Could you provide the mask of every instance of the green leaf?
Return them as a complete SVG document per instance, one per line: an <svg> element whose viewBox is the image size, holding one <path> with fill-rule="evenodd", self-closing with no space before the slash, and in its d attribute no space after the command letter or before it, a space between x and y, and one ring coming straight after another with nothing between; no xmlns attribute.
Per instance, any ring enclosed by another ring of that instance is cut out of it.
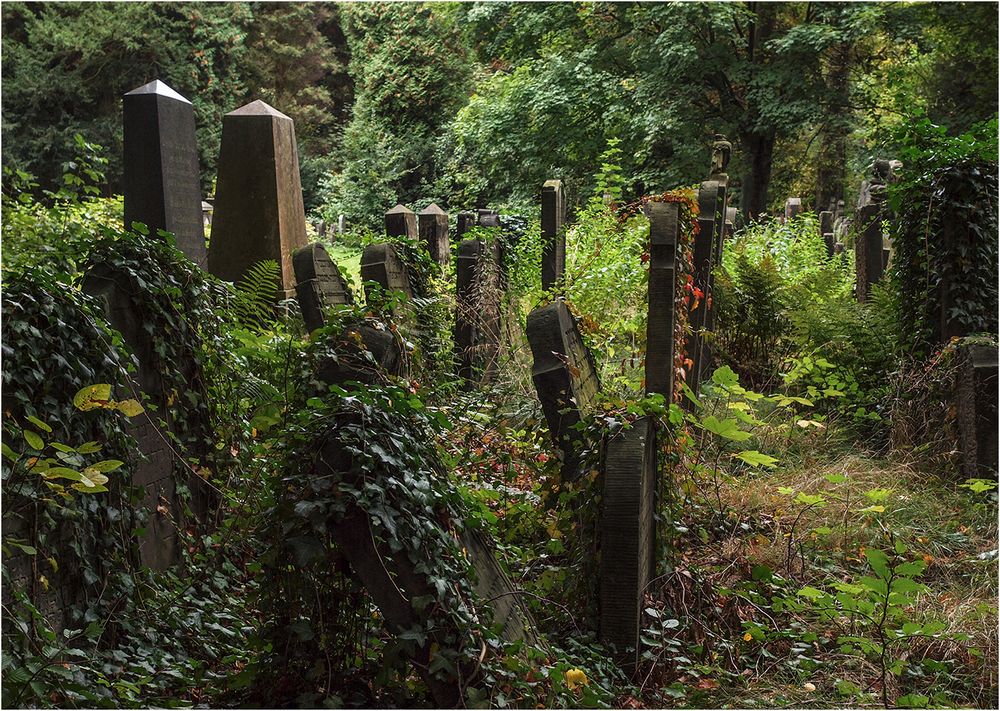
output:
<svg viewBox="0 0 1000 711"><path fill-rule="evenodd" d="M2 451L3 456L7 457L11 462L15 462L18 458L18 456L10 446L3 442L0 446L0 451Z"/></svg>
<svg viewBox="0 0 1000 711"><path fill-rule="evenodd" d="M822 591L810 586L805 586L796 593L798 596L813 600L823 597L826 594Z"/></svg>
<svg viewBox="0 0 1000 711"><path fill-rule="evenodd" d="M51 467L42 473L42 476L46 479L53 479L60 478L78 482L82 480L83 476L80 472L64 467Z"/></svg>
<svg viewBox="0 0 1000 711"><path fill-rule="evenodd" d="M779 460L754 450L738 452L735 456L748 464L752 466L762 466L772 468L776 466Z"/></svg>
<svg viewBox="0 0 1000 711"><path fill-rule="evenodd" d="M725 387L731 387L739 384L739 379L737 374L728 366L722 366L715 370L712 376L712 381L718 385Z"/></svg>
<svg viewBox="0 0 1000 711"><path fill-rule="evenodd" d="M888 565L888 557L883 551L876 549L866 549L865 556L872 570L883 580L887 580L890 576Z"/></svg>
<svg viewBox="0 0 1000 711"><path fill-rule="evenodd" d="M864 496L873 502L885 501L893 491L892 489L875 488L864 493Z"/></svg>
<svg viewBox="0 0 1000 711"><path fill-rule="evenodd" d="M811 495L801 491L794 500L794 502L808 506L821 506L825 505L826 501L825 497L820 494Z"/></svg>
<svg viewBox="0 0 1000 711"><path fill-rule="evenodd" d="M858 512L867 512L882 513L887 509L883 506L879 505L872 505L858 510Z"/></svg>
<svg viewBox="0 0 1000 711"><path fill-rule="evenodd" d="M780 494L788 496L792 495L796 492L792 487L780 486L777 489Z"/></svg>
<svg viewBox="0 0 1000 711"><path fill-rule="evenodd" d="M921 575L926 567L926 563L920 559L916 561L906 562L895 566L894 571L897 576L914 577Z"/></svg>
<svg viewBox="0 0 1000 711"><path fill-rule="evenodd" d="M111 384L97 384L84 387L77 392L73 399L73 405L82 411L86 411L105 406L107 402L111 399Z"/></svg>
<svg viewBox="0 0 1000 711"><path fill-rule="evenodd" d="M28 421L34 425L38 428L47 433L52 433L52 428L48 424L37 418L31 415L27 416Z"/></svg>
<svg viewBox="0 0 1000 711"><path fill-rule="evenodd" d="M23 430L23 436L29 446L34 449L40 452L44 447L44 442L38 434L30 430Z"/></svg>
<svg viewBox="0 0 1000 711"><path fill-rule="evenodd" d="M721 437L734 441L744 441L752 437L751 433L739 429L735 419L718 420L714 415L710 415L702 420L701 427Z"/></svg>
<svg viewBox="0 0 1000 711"><path fill-rule="evenodd" d="M103 460L89 466L88 469L93 469L99 472L110 472L120 468L123 464L123 462L118 460Z"/></svg>
<svg viewBox="0 0 1000 711"><path fill-rule="evenodd" d="M77 452L81 454L88 454L93 453L99 451L103 446L95 441L90 441L85 443L77 448Z"/></svg>
<svg viewBox="0 0 1000 711"><path fill-rule="evenodd" d="M848 476L841 474L828 474L823 477L830 483L833 484L837 484L842 483L848 480Z"/></svg>
<svg viewBox="0 0 1000 711"><path fill-rule="evenodd" d="M929 698L926 696L914 693L898 697L896 700L896 704L897 708L926 708L928 704Z"/></svg>

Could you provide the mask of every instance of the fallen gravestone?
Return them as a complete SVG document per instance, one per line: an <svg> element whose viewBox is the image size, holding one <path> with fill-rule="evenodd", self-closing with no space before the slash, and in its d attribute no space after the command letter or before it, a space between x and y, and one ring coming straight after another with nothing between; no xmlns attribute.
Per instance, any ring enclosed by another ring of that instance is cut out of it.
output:
<svg viewBox="0 0 1000 711"><path fill-rule="evenodd" d="M449 237L449 227L448 214L433 203L422 210L418 217L418 230L421 244L427 251L433 260L443 267L449 264L451 260Z"/></svg>
<svg viewBox="0 0 1000 711"><path fill-rule="evenodd" d="M543 247L542 258L542 289L549 290L562 279L565 268L565 234L563 228L565 216L565 198L562 183L558 180L550 180L543 183L541 205L541 230Z"/></svg>
<svg viewBox="0 0 1000 711"><path fill-rule="evenodd" d="M291 253L306 244L306 227L293 120L258 99L224 116L218 172L215 214L208 260L209 270L224 281L240 280L252 266L264 260L273 260L281 266L281 287L287 296L291 295L294 283Z"/></svg>
<svg viewBox="0 0 1000 711"><path fill-rule="evenodd" d="M207 262L200 185L194 111L191 102L157 79L124 95L123 102L123 170L124 220L126 229L130 229L134 221L145 224L153 236L160 230L174 233L177 247L189 258L204 269Z"/></svg>
<svg viewBox="0 0 1000 711"><path fill-rule="evenodd" d="M325 325L324 309L332 306L353 304L353 297L347 284L336 265L329 256L324 246L318 242L294 251L292 258L296 284L296 296L303 316L307 331L311 332Z"/></svg>
<svg viewBox="0 0 1000 711"><path fill-rule="evenodd" d="M562 453L562 478L567 481L575 481L581 474L581 435L574 427L588 410L599 389L597 372L591 355L580 337L575 320L562 299L534 310L528 315L526 331L533 357L532 377L553 441Z"/></svg>
<svg viewBox="0 0 1000 711"><path fill-rule="evenodd" d="M628 671L635 670L639 659L643 609L643 593L654 574L654 513L656 462L656 439L653 421L647 417L638 420L605 441L604 482L601 517L600 612L600 636L602 641L612 643L616 649L615 661Z"/></svg>

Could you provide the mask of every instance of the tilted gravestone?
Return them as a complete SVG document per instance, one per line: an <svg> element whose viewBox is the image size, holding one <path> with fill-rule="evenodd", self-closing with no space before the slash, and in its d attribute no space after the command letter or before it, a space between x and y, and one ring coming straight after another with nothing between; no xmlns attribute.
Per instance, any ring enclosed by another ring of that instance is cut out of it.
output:
<svg viewBox="0 0 1000 711"><path fill-rule="evenodd" d="M433 260L443 267L450 263L451 257L449 238L449 229L448 214L435 204L433 203L422 210L418 217L418 230L421 244L427 251Z"/></svg>
<svg viewBox="0 0 1000 711"><path fill-rule="evenodd" d="M558 180L550 180L543 183L541 205L541 231L543 247L542 256L542 289L549 290L562 279L565 268L565 234L563 228L565 216L565 197L562 183Z"/></svg>
<svg viewBox="0 0 1000 711"><path fill-rule="evenodd" d="M388 243L375 243L367 246L362 253L360 275L364 285L366 300L372 299L370 282L375 282L385 291L402 292L408 299L412 299L413 295L408 271L405 264L399 256L395 245Z"/></svg>
<svg viewBox="0 0 1000 711"><path fill-rule="evenodd" d="M956 376L956 389L955 398L963 477L968 478L996 478L998 467L998 432L1000 428L998 421L998 350L996 346L982 345L964 345L958 350L959 366Z"/></svg>
<svg viewBox="0 0 1000 711"><path fill-rule="evenodd" d="M458 371L460 377L467 381L478 381L484 376L488 378L495 374L500 341L500 255L496 243L489 245L482 240L472 239L461 242L458 249L456 273L456 320L455 341L459 366Z"/></svg>
<svg viewBox="0 0 1000 711"><path fill-rule="evenodd" d="M255 264L265 260L272 260L281 265L281 286L286 296L291 295L295 277L290 253L306 244L306 225L293 120L258 99L224 116L218 175L215 214L208 259L209 271L225 281L237 281Z"/></svg>
<svg viewBox="0 0 1000 711"><path fill-rule="evenodd" d="M581 435L574 427L588 410L599 389L598 375L591 355L581 338L574 318L562 299L533 310L528 316L526 332L533 356L532 378L553 440L562 453L562 478L567 481L574 481L581 475L580 448Z"/></svg>
<svg viewBox="0 0 1000 711"><path fill-rule="evenodd" d="M655 547L654 514L656 465L656 435L652 418L641 418L605 441L604 478L601 516L600 613L600 636L603 641L612 643L616 649L616 661L627 670L634 670L638 663L640 647L644 591L653 576Z"/></svg>
<svg viewBox="0 0 1000 711"><path fill-rule="evenodd" d="M415 240L418 238L418 227L416 214L408 208L398 203L396 206L384 214L384 223L387 236L403 236Z"/></svg>
<svg viewBox="0 0 1000 711"><path fill-rule="evenodd" d="M801 198L797 197L791 197L786 200L784 217L786 223L802 212L802 205Z"/></svg>
<svg viewBox="0 0 1000 711"><path fill-rule="evenodd" d="M353 298L348 285L323 245L318 242L294 251L292 259L296 283L296 296L303 316L307 331L311 332L325 325L324 309L332 306L353 304Z"/></svg>
<svg viewBox="0 0 1000 711"><path fill-rule="evenodd" d="M827 250L828 257L832 257L835 252L835 245L833 221L833 212L829 211L824 211L819 213L819 229Z"/></svg>
<svg viewBox="0 0 1000 711"><path fill-rule="evenodd" d="M193 104L161 81L156 80L123 95L123 139L124 153L123 168L124 220L126 229L130 229L134 221L146 224L152 236L160 229L173 233L178 247L188 258L204 269L207 263Z"/></svg>
<svg viewBox="0 0 1000 711"><path fill-rule="evenodd" d="M650 222L650 257L649 261L647 337L645 369L646 393L661 393L668 404L673 401L673 385L675 365L674 342L676 278L677 270L677 247L680 226L679 205L673 202L649 202L645 208Z"/></svg>

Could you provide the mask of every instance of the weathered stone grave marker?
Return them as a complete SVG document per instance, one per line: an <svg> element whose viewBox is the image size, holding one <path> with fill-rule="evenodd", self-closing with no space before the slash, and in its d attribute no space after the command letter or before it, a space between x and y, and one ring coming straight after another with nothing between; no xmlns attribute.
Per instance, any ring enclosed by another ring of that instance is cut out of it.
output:
<svg viewBox="0 0 1000 711"><path fill-rule="evenodd" d="M656 465L656 436L652 419L647 417L638 420L605 442L604 483L601 518L600 613L600 638L616 647L616 660L627 670L634 670L638 663L643 605L643 592L654 574L654 512Z"/></svg>
<svg viewBox="0 0 1000 711"><path fill-rule="evenodd" d="M460 241L467 231L476 226L478 217L476 213L466 211L458 212L457 221L456 238Z"/></svg>
<svg viewBox="0 0 1000 711"><path fill-rule="evenodd" d="M956 379L956 391L957 419L962 457L962 473L965 478L996 478L998 463L998 434L1000 427L998 420L998 350L996 346L982 345L966 345L961 348L958 355L960 364Z"/></svg>
<svg viewBox="0 0 1000 711"><path fill-rule="evenodd" d="M479 226L492 228L501 226L498 211L490 209L477 209L477 221Z"/></svg>
<svg viewBox="0 0 1000 711"><path fill-rule="evenodd" d="M863 184L855 223L857 230L855 241L856 298L861 302L865 302L869 299L872 285L881 279L885 266L883 252L884 244L882 222L884 215L883 211L889 167L889 162L884 160L876 160L872 179Z"/></svg>
<svg viewBox="0 0 1000 711"><path fill-rule="evenodd" d="M562 182L558 180L550 180L543 183L541 205L541 230L543 246L542 261L542 289L549 290L562 279L565 268L565 234L563 228L565 216L565 198Z"/></svg>
<svg viewBox="0 0 1000 711"><path fill-rule="evenodd" d="M218 171L216 208L208 261L210 271L221 279L236 282L255 264L264 260L275 260L281 267L281 286L287 297L295 286L291 252L306 244L306 227L293 120L258 99L224 116L222 139Z"/></svg>
<svg viewBox="0 0 1000 711"><path fill-rule="evenodd" d="M827 250L828 257L832 257L835 252L835 242L833 229L833 212L829 211L824 211L819 213L819 229Z"/></svg>
<svg viewBox="0 0 1000 711"><path fill-rule="evenodd" d="M405 264L399 256L395 245L388 243L375 243L367 246L362 253L360 275L363 282L374 282L381 286L383 290L403 292L409 300L413 297L408 271ZM365 288L366 300L371 298L371 286L366 283Z"/></svg>
<svg viewBox="0 0 1000 711"><path fill-rule="evenodd" d="M133 222L145 223L152 236L159 230L174 233L177 247L189 258L204 269L207 263L193 106L189 101L161 81L156 80L123 95L123 135L124 155L123 166L124 220L126 229L130 229Z"/></svg>
<svg viewBox="0 0 1000 711"><path fill-rule="evenodd" d="M433 203L422 210L418 217L418 230L421 244L427 251L433 260L443 267L450 263L451 256L449 238L449 229L448 214L435 204Z"/></svg>
<svg viewBox="0 0 1000 711"><path fill-rule="evenodd" d="M698 223L699 229L694 241L693 258L693 285L702 292L702 297L692 304L689 314L691 333L686 337L686 355L692 362L688 383L694 392L698 393L702 373L710 357L710 351L705 339L705 332L710 330L710 297L713 286L713 270L716 263L715 234L715 219L718 202L719 188L717 181L711 180L702 183L698 195L699 210ZM647 345L647 359L649 349Z"/></svg>
<svg viewBox="0 0 1000 711"><path fill-rule="evenodd" d="M414 240L418 239L418 226L416 213L401 204L398 204L384 214L384 219L385 231L388 236L400 236L407 237Z"/></svg>
<svg viewBox="0 0 1000 711"><path fill-rule="evenodd" d="M802 209L801 197L791 197L786 200L784 215L785 222L788 222L796 216L801 213Z"/></svg>
<svg viewBox="0 0 1000 711"><path fill-rule="evenodd" d="M650 223L650 252L648 286L648 312L645 372L646 392L663 394L667 404L672 402L675 358L674 347L675 301L677 264L676 259L680 221L678 203L651 202L645 207Z"/></svg>
<svg viewBox="0 0 1000 711"><path fill-rule="evenodd" d="M307 331L311 332L325 325L324 309L332 306L353 304L353 297L345 280L322 244L314 243L293 252L292 258L296 281L296 295L303 316Z"/></svg>
<svg viewBox="0 0 1000 711"><path fill-rule="evenodd" d="M532 377L553 441L562 452L562 478L567 481L575 481L580 475L580 433L573 427L589 409L599 387L597 372L591 355L580 337L575 320L562 299L533 310L528 316L526 332L533 356Z"/></svg>
<svg viewBox="0 0 1000 711"><path fill-rule="evenodd" d="M496 243L488 246L483 240L472 239L461 242L458 249L456 273L456 320L455 341L459 366L458 375L467 381L478 381L482 377L490 378L495 373L500 342L500 254Z"/></svg>
<svg viewBox="0 0 1000 711"><path fill-rule="evenodd" d="M733 234L738 214L738 209L734 207L727 207L726 214L724 236L724 240L730 238Z"/></svg>

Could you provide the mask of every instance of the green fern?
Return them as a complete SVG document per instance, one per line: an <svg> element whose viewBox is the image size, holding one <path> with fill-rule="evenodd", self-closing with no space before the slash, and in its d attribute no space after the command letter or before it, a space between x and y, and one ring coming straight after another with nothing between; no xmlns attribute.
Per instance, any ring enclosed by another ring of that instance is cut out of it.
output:
<svg viewBox="0 0 1000 711"><path fill-rule="evenodd" d="M281 282L280 264L273 260L264 260L253 264L235 286L234 315L241 326L258 333L271 330L276 320L275 307Z"/></svg>

